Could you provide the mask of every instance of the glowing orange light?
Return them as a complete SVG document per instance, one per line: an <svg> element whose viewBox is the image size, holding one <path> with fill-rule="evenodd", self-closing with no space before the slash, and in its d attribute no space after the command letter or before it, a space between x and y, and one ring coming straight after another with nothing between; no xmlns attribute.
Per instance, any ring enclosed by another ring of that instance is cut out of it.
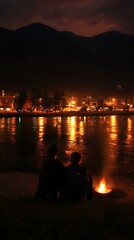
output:
<svg viewBox="0 0 134 240"><path fill-rule="evenodd" d="M103 194L108 193L112 191L111 189L107 187L106 183L104 178L103 178L100 183L99 185L95 190L98 192Z"/></svg>

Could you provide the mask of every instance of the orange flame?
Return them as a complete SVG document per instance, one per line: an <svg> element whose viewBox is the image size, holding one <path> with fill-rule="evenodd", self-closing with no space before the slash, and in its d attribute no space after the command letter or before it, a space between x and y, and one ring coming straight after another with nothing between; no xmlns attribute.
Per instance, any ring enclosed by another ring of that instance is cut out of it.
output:
<svg viewBox="0 0 134 240"><path fill-rule="evenodd" d="M107 187L106 183L104 178L103 178L100 183L100 184L95 190L100 193L107 193L111 192L111 189Z"/></svg>

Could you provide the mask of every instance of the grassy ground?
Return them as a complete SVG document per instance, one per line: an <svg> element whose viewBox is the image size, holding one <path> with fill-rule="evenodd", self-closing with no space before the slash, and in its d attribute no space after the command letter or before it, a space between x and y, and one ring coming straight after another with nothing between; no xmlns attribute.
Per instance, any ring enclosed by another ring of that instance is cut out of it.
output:
<svg viewBox="0 0 134 240"><path fill-rule="evenodd" d="M64 203L52 202L44 202L41 200L34 199L34 193L36 189L37 179L37 175L35 174L1 173L0 176L0 239L29 240L35 240L39 239L50 240L62 240L66 240L106 239L111 240L109 239L120 240L133 239L134 206L133 199L133 189L126 186L120 183L113 189L113 195L109 198L99 198L94 195L94 199L88 201L84 199L78 202L72 202L67 199Z"/></svg>

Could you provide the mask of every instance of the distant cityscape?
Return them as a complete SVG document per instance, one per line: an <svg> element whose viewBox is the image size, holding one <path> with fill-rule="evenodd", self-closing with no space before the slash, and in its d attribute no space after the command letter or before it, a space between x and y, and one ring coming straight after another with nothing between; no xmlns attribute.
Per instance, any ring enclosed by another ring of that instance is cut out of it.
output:
<svg viewBox="0 0 134 240"><path fill-rule="evenodd" d="M111 97L89 96L78 97L74 96L65 96L64 92L60 92L57 88L54 93L50 96L46 91L45 93L40 95L39 92L34 92L29 95L23 90L19 93L11 94L6 94L4 90L1 91L0 98L0 112L31 112L36 113L61 112L80 111L84 112L89 111L87 112L102 111L134 111L134 96L131 96L126 98L118 97L119 98Z"/></svg>

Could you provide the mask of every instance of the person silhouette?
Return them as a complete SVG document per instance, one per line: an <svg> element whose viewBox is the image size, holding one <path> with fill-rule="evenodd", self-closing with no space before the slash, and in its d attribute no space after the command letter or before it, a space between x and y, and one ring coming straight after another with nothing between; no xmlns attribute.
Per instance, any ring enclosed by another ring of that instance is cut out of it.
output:
<svg viewBox="0 0 134 240"><path fill-rule="evenodd" d="M62 197L62 191L64 191L63 181L64 175L64 165L58 159L58 148L56 144L51 144L48 148L47 152L47 156L44 159L43 164L41 170L39 174L38 187L36 194L36 197L39 198L46 198L47 196L51 196L55 199Z"/></svg>
<svg viewBox="0 0 134 240"><path fill-rule="evenodd" d="M74 200L78 200L82 199L85 195L88 200L93 198L93 193L92 178L87 172L85 168L80 163L81 158L81 154L78 152L72 152L70 158L70 165L66 167L65 168L65 174L66 192L66 196L70 199Z"/></svg>

